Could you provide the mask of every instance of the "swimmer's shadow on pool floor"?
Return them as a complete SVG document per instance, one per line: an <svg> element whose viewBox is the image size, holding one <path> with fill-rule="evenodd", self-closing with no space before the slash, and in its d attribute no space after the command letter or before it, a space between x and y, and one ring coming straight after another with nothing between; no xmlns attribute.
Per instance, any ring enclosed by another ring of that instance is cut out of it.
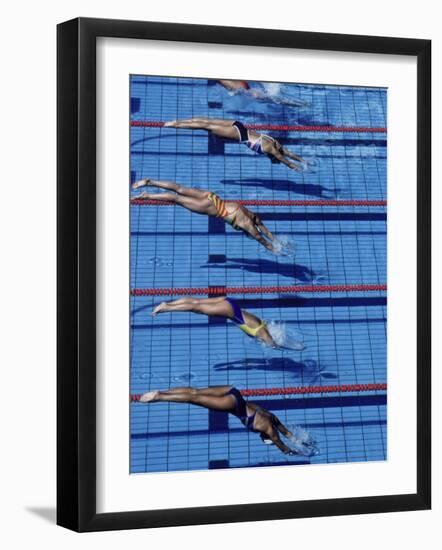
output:
<svg viewBox="0 0 442 550"><path fill-rule="evenodd" d="M337 197L342 190L337 188L335 189L331 189L319 184L300 183L288 180L278 179L251 178L242 180L230 179L224 179L219 182L225 185L256 186L262 187L266 189L282 191L291 191L303 195L319 197L325 199L333 199Z"/></svg>
<svg viewBox="0 0 442 550"><path fill-rule="evenodd" d="M323 378L337 378L336 374L322 369L317 362L310 359L304 362L285 357L273 357L269 358L246 358L239 360L218 363L213 365L213 369L220 371L247 370L268 370L273 372L278 371L291 374L296 378L302 378L309 383L321 380Z"/></svg>
<svg viewBox="0 0 442 550"><path fill-rule="evenodd" d="M207 269L212 269L216 268L230 270L243 270L255 273L272 273L306 282L314 282L317 273L306 266L299 264L285 263L281 263L265 259L230 258L226 258L226 262L214 263L210 263L210 265L203 265L200 267Z"/></svg>

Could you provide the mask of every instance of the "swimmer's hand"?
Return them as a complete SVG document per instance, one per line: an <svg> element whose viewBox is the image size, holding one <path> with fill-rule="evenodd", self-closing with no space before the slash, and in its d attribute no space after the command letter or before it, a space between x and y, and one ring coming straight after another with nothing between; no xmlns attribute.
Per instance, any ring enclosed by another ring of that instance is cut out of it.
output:
<svg viewBox="0 0 442 550"><path fill-rule="evenodd" d="M150 184L151 180L147 178L143 179L142 179L134 183L133 183L132 187L133 189L137 189L141 187L147 186Z"/></svg>

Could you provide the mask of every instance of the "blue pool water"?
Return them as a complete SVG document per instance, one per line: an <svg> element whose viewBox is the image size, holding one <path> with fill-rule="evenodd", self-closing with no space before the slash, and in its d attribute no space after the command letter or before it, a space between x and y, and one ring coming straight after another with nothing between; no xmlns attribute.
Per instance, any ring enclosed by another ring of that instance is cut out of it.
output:
<svg viewBox="0 0 442 550"><path fill-rule="evenodd" d="M304 351L266 350L225 320L186 313L166 313L152 319L150 312L161 297L131 296L131 353L130 392L135 393L186 385L199 387L231 383L240 389L386 382L386 292L362 292L238 295L240 305L266 320L283 321L304 340ZM237 286L267 286L305 284L386 284L386 207L253 207L273 233L289 237L295 243L295 257L272 256L263 247L214 218L193 214L177 206L131 206L131 288ZM386 460L386 392L353 393L263 397L255 398L290 426L301 425L317 440L320 453L313 457L285 456L277 448L263 445L258 435L245 430L237 418L188 405L167 403L131 404L130 469L131 473L242 467ZM175 181L184 185L209 189L231 199L386 199L386 133L270 132L298 155L316 164L303 174L272 163L237 143L215 139L202 131L131 127L131 182L145 177ZM247 123L336 126L386 127L386 89L294 84L281 88L286 97L309 102L301 108L259 102L235 96L208 80L134 76L131 80L131 115L134 120L168 120L201 116L240 120Z"/></svg>

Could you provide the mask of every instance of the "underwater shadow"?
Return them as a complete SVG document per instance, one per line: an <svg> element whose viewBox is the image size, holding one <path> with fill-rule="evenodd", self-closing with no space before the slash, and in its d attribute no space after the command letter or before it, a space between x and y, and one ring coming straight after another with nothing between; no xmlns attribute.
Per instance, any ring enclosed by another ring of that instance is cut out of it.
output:
<svg viewBox="0 0 442 550"><path fill-rule="evenodd" d="M212 269L216 268L228 270L242 270L254 273L265 273L278 274L285 277L296 279L303 282L313 282L317 274L312 270L306 266L298 264L292 264L280 263L265 259L229 258L223 263L212 263L210 265L202 265L201 268Z"/></svg>
<svg viewBox="0 0 442 550"><path fill-rule="evenodd" d="M254 186L258 185L261 187L272 190L289 191L304 195L313 196L330 199L335 198L341 190L339 189L331 189L319 184L297 183L289 180L256 178L250 178L248 179L237 180L231 179L223 179L220 183L224 184L244 186Z"/></svg>
<svg viewBox="0 0 442 550"><path fill-rule="evenodd" d="M279 371L286 373L290 373L294 378L301 378L308 383L319 381L323 378L337 378L336 374L322 369L317 361L309 359L304 361L296 361L288 357L276 357L264 358L246 358L238 360L226 362L221 362L214 365L213 368L218 371L233 371L256 370L271 370L272 372Z"/></svg>

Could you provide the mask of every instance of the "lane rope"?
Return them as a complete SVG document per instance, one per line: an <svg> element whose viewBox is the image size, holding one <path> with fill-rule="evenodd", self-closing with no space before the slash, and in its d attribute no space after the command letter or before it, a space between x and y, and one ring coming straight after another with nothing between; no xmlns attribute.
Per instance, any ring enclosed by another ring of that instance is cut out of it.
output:
<svg viewBox="0 0 442 550"><path fill-rule="evenodd" d="M266 396L285 395L323 394L345 393L354 392L362 392L387 391L387 383L366 383L364 384L350 384L319 386L298 386L282 388L268 388L248 389L240 390L241 394L246 397ZM130 394L130 402L139 402L141 397L144 394Z"/></svg>
<svg viewBox="0 0 442 550"><path fill-rule="evenodd" d="M158 288L134 288L129 292L133 296L164 296L187 295L198 295L213 296L241 294L264 294L305 293L342 292L366 292L387 291L387 284L346 284L344 285L299 285L277 286L225 287L220 286L208 287Z"/></svg>
<svg viewBox="0 0 442 550"><path fill-rule="evenodd" d="M223 199L227 202L233 202L245 206L274 206L317 207L383 207L387 206L387 200L367 200L363 199L347 200L342 199L324 200L283 200L261 199L247 199L243 200L233 199ZM131 198L131 205L146 206L172 206L176 204L171 201L166 201L151 199Z"/></svg>
<svg viewBox="0 0 442 550"><path fill-rule="evenodd" d="M332 132L355 133L387 133L387 129L384 127L369 127L347 126L314 125L298 125L276 124L245 124L245 128L256 130L288 131L307 132ZM132 120L129 124L133 127L143 127L160 128L164 126L164 121L142 120Z"/></svg>

